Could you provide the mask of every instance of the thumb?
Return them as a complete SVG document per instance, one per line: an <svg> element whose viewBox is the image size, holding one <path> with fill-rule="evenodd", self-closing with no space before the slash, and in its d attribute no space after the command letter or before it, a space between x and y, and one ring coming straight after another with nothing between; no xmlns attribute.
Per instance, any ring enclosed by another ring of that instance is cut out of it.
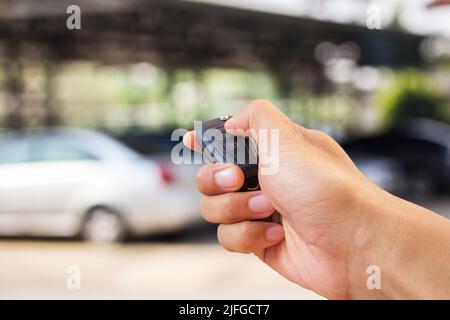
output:
<svg viewBox="0 0 450 320"><path fill-rule="evenodd" d="M292 150L292 140L296 143L294 148L299 148L299 145L290 138L299 137L299 131L304 130L294 123L271 103L265 100L256 100L251 103L241 112L228 120L225 124L225 128L227 132L233 135L240 135L251 136L258 146L259 169L259 173L263 175L269 175L276 174L279 168L280 152Z"/></svg>
<svg viewBox="0 0 450 320"><path fill-rule="evenodd" d="M241 112L230 119L225 124L225 128L228 130L243 130L256 129L254 130L263 129L278 129L284 125L289 119L269 101L265 100L254 100L245 108Z"/></svg>
<svg viewBox="0 0 450 320"><path fill-rule="evenodd" d="M292 134L296 131L296 127L300 127L295 124L275 106L270 101L264 100L254 100L238 114L229 119L225 124L225 129L230 133L236 135L250 135L258 144L258 137L257 132L262 129L269 130L278 130L281 136L288 136Z"/></svg>

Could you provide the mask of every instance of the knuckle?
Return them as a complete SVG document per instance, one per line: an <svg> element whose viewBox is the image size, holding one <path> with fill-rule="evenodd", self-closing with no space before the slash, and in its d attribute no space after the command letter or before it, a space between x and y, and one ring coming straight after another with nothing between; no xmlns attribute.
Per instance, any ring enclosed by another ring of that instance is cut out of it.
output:
<svg viewBox="0 0 450 320"><path fill-rule="evenodd" d="M196 181L198 189L201 191L201 187L204 180L204 171L203 167L201 167L197 170L196 177Z"/></svg>
<svg viewBox="0 0 450 320"><path fill-rule="evenodd" d="M240 235L241 233L240 244L242 251L248 252L252 252L253 251L254 243L253 226L251 222L243 222L241 228Z"/></svg>
<svg viewBox="0 0 450 320"><path fill-rule="evenodd" d="M327 134L321 131L317 130L308 130L309 139L311 143L323 151L329 154L340 158L341 150L340 146L336 143L334 139L332 138Z"/></svg>
<svg viewBox="0 0 450 320"><path fill-rule="evenodd" d="M307 138L307 131L309 130L297 124L289 119L286 119L286 123L285 127L288 129L285 131L287 134L287 138L294 139L294 140L298 138L299 137L303 139Z"/></svg>
<svg viewBox="0 0 450 320"><path fill-rule="evenodd" d="M197 189L202 193L207 193L211 191L212 182L212 178L211 169L212 169L211 165L205 165L200 167L197 171L196 175L196 179Z"/></svg>
<svg viewBox="0 0 450 320"><path fill-rule="evenodd" d="M205 177L207 177L213 168L213 164L203 164L197 171L197 175L195 176L199 179L205 179Z"/></svg>
<svg viewBox="0 0 450 320"><path fill-rule="evenodd" d="M220 245L224 248L229 251L231 251L231 248L228 243L225 239L227 238L225 237L224 236L224 225L220 224L217 229L217 238Z"/></svg>
<svg viewBox="0 0 450 320"><path fill-rule="evenodd" d="M213 221L212 221L211 217L208 212L208 204L207 206L208 198L205 196L201 196L200 201L199 209L200 213L205 220L209 222L215 222Z"/></svg>
<svg viewBox="0 0 450 320"><path fill-rule="evenodd" d="M245 253L249 253L253 252L253 241L244 234L239 233L239 235L232 240L226 233L225 228L234 228L238 226L226 225L222 225L222 224L218 226L217 233L217 238L219 243L222 247L228 251L233 252Z"/></svg>
<svg viewBox="0 0 450 320"><path fill-rule="evenodd" d="M227 221L233 221L235 220L234 207L235 203L234 198L234 194L235 193L225 194L221 206L223 210L223 218Z"/></svg>
<svg viewBox="0 0 450 320"><path fill-rule="evenodd" d="M315 139L322 141L324 141L329 142L331 138L330 136L322 131L313 129L311 129L310 128L309 133L313 135Z"/></svg>
<svg viewBox="0 0 450 320"><path fill-rule="evenodd" d="M253 100L249 107L251 111L261 111L261 109L267 109L265 110L272 109L273 105L272 104L269 100L263 99L255 99L257 100Z"/></svg>
<svg viewBox="0 0 450 320"><path fill-rule="evenodd" d="M231 223L235 221L234 209L233 208L234 203L232 194L224 194L218 198L205 196L201 196L200 201L200 213L206 221L213 223ZM211 207L215 208L214 209L214 213L211 212Z"/></svg>

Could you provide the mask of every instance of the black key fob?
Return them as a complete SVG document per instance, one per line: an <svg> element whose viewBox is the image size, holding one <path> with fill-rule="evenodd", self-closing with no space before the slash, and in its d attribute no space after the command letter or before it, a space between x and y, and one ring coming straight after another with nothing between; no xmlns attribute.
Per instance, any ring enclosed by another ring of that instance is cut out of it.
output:
<svg viewBox="0 0 450 320"><path fill-rule="evenodd" d="M260 190L258 178L258 159L257 146L251 137L235 136L230 134L225 131L224 124L232 116L222 116L218 118L203 122L195 128L197 140L201 146L203 153L203 161L208 164L215 163L233 163L239 166L243 172L245 177L244 186L238 191L251 191Z"/></svg>
<svg viewBox="0 0 450 320"><path fill-rule="evenodd" d="M239 166L243 171L245 179L243 187L238 191L253 191L260 190L258 175L258 154L256 144L251 137L238 136L234 136L226 132L223 124L233 116L222 116L218 118L203 122L195 128L196 136L198 142L202 149L204 163L208 164L217 163L233 163ZM263 221L273 222L282 224L282 220L279 213L275 212L272 216L265 219L259 219Z"/></svg>

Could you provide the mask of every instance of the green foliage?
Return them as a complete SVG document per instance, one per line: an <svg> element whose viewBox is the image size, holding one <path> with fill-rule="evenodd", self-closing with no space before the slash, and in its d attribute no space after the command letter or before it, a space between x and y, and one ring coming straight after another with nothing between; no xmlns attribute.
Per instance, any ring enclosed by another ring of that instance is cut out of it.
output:
<svg viewBox="0 0 450 320"><path fill-rule="evenodd" d="M381 109L381 114L385 125L393 125L406 119L415 118L428 118L446 122L450 122L449 102L437 91L432 86L424 74L414 70L409 70L396 74L393 83L388 89L381 91L378 97L378 103Z"/></svg>

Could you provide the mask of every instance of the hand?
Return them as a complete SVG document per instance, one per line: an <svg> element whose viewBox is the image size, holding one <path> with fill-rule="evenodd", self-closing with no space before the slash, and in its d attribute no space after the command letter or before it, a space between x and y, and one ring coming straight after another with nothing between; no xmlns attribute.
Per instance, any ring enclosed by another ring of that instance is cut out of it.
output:
<svg viewBox="0 0 450 320"><path fill-rule="evenodd" d="M221 223L218 230L218 237L221 244L230 251L248 253L253 252L266 263L288 279L328 297L343 298L348 296L348 285L347 272L350 261L352 246L361 228L361 217L355 196L365 194L368 183L342 149L329 137L318 131L308 130L293 123L267 101L256 101L241 113L225 123L227 130L240 129L273 129L280 130L279 169L275 175L259 175L261 191L254 192L234 193L243 185L243 174L239 167L229 164L220 164L205 166L200 169L197 176L198 187L203 194L201 201L201 214L210 222ZM253 220L270 216L275 210L282 215L283 225ZM194 147L193 143L194 139L192 135L185 138L188 146Z"/></svg>
<svg viewBox="0 0 450 320"><path fill-rule="evenodd" d="M214 223L219 223L218 238L223 247L233 252L254 253L263 261L286 278L326 297L339 299L365 296L358 293L366 290L365 272L371 258L384 251L374 246L374 235L381 235L386 222L392 222L392 226L401 226L397 214L388 215L381 207L394 202L393 198L375 186L364 177L346 154L334 140L322 132L304 128L292 122L267 101L256 100L239 114L226 122L225 127L231 134L235 129L247 130L272 129L279 130L279 170L270 175L259 174L261 191L249 192L236 192L243 184L243 173L237 166L230 164L217 164L204 166L198 171L197 184L202 196L200 210L205 219ZM276 210L282 217L282 225L256 220L270 216ZM194 133L190 132L183 139L187 146L198 151ZM385 244L391 233L381 237L377 240ZM258 144L258 135L255 139Z"/></svg>

